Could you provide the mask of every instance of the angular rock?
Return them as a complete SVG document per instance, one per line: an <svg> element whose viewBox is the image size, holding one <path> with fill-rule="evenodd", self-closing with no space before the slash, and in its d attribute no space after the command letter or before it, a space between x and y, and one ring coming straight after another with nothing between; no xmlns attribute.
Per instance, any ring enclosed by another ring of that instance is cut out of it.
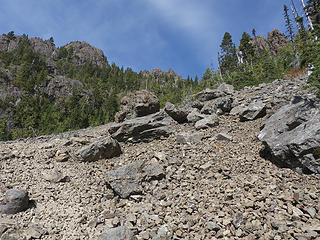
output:
<svg viewBox="0 0 320 240"><path fill-rule="evenodd" d="M210 115L215 113L216 111L215 105L211 102L206 102L201 110L201 112L199 113L203 114Z"/></svg>
<svg viewBox="0 0 320 240"><path fill-rule="evenodd" d="M184 123L188 121L187 118L187 117L190 112L191 111L186 108L180 107L175 107L172 103L168 102L167 102L164 109L165 112L176 121L179 123Z"/></svg>
<svg viewBox="0 0 320 240"><path fill-rule="evenodd" d="M128 228L124 226L119 226L121 227L115 227L117 228L110 229L102 233L101 237L100 235L100 240L134 240L136 239L134 236L133 232Z"/></svg>
<svg viewBox="0 0 320 240"><path fill-rule="evenodd" d="M218 90L228 95L230 95L234 94L234 87L232 85L224 83L223 83L219 85L217 89Z"/></svg>
<svg viewBox="0 0 320 240"><path fill-rule="evenodd" d="M243 107L240 111L240 121L251 121L265 116L266 114L266 105L261 101L257 101L250 103L247 107Z"/></svg>
<svg viewBox="0 0 320 240"><path fill-rule="evenodd" d="M43 177L46 181L47 181L55 183L62 182L66 181L67 180L67 176L66 176L60 171L56 169L52 169L54 170L48 170L42 173Z"/></svg>
<svg viewBox="0 0 320 240"><path fill-rule="evenodd" d="M217 140L219 140L232 141L233 140L232 136L231 136L226 133L223 132L219 133L216 137Z"/></svg>
<svg viewBox="0 0 320 240"><path fill-rule="evenodd" d="M204 133L194 133L182 132L177 135L176 138L177 143L184 144L189 144L201 142L204 137Z"/></svg>
<svg viewBox="0 0 320 240"><path fill-rule="evenodd" d="M0 204L0 213L7 214L14 214L27 210L29 206L29 197L27 192L15 189L11 189L9 190L8 190L5 196L3 203Z"/></svg>
<svg viewBox="0 0 320 240"><path fill-rule="evenodd" d="M232 108L233 98L229 97L224 97L226 98L221 98L217 99L215 103L215 107L216 111L215 112L219 115L225 114L230 112Z"/></svg>
<svg viewBox="0 0 320 240"><path fill-rule="evenodd" d="M115 121L118 122L122 122L125 120L134 119L132 118L140 117L159 112L160 108L160 103L158 98L153 94L145 90L140 90L142 91L137 91L129 94L121 99L120 104L120 110L115 116Z"/></svg>
<svg viewBox="0 0 320 240"><path fill-rule="evenodd" d="M94 142L88 146L85 146L75 153L75 156L79 161L88 162L96 161L100 159L107 159L119 156L122 152L119 143L114 139L110 137L108 137L108 138Z"/></svg>
<svg viewBox="0 0 320 240"><path fill-rule="evenodd" d="M168 137L172 131L172 127L177 123L165 112L160 110L160 112L150 115L133 119L127 120L122 123L116 124L110 127L109 132L112 136L114 138L120 142L149 142L155 139L158 139L162 137Z"/></svg>
<svg viewBox="0 0 320 240"><path fill-rule="evenodd" d="M219 120L217 116L215 115L211 115L207 117L196 122L195 124L195 128L198 130L203 129L212 128L219 125Z"/></svg>
<svg viewBox="0 0 320 240"><path fill-rule="evenodd" d="M188 114L187 119L189 124L193 125L198 121L206 117L204 116L206 115L201 114L198 109L195 108Z"/></svg>
<svg viewBox="0 0 320 240"><path fill-rule="evenodd" d="M224 94L222 91L215 89L214 90L210 89L206 89L194 95L193 96L194 99L202 102L211 100L216 98L225 96L225 92Z"/></svg>
<svg viewBox="0 0 320 240"><path fill-rule="evenodd" d="M320 174L320 120L319 103L316 103L315 100L307 97L295 97L291 103L282 107L264 123L258 137L262 141L265 146L265 150L261 153L265 156L269 155L269 158L281 167L289 167L295 169L300 169L305 172L310 172Z"/></svg>
<svg viewBox="0 0 320 240"><path fill-rule="evenodd" d="M164 171L162 166L155 160L149 162L145 162L141 160L131 163L109 172L106 177L107 185L111 187L116 194L123 198L127 198L133 194L141 194L143 190L142 186L142 182L155 179L160 179L164 177Z"/></svg>

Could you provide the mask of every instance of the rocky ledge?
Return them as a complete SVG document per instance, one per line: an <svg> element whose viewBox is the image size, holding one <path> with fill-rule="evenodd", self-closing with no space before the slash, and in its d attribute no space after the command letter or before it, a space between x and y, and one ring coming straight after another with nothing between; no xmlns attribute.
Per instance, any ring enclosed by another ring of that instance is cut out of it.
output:
<svg viewBox="0 0 320 240"><path fill-rule="evenodd" d="M180 106L166 105L165 109L150 115L124 120L123 122L55 135L0 143L0 239L109 239L113 240L128 239L285 239L319 239L320 235L319 118L319 103L305 91L306 78L281 80L236 91L230 86L221 86L215 90L205 90ZM136 101L141 105L145 101Z"/></svg>

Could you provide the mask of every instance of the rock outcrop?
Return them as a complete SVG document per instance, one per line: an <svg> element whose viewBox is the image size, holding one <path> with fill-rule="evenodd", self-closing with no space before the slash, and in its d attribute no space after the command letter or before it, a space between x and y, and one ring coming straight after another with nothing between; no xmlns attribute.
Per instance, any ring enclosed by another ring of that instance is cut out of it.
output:
<svg viewBox="0 0 320 240"><path fill-rule="evenodd" d="M155 113L159 111L160 109L160 103L158 98L152 93L145 90L140 90L142 91L137 91L129 94L121 99L120 104L120 110L115 116L115 121L118 122L122 122L125 120L134 119L132 118L140 117Z"/></svg>
<svg viewBox="0 0 320 240"><path fill-rule="evenodd" d="M61 101L69 98L72 96L74 91L79 91L80 93L84 86L80 81L67 78L63 76L57 76L53 78L49 78L47 86L44 88L44 92L47 96L53 100Z"/></svg>
<svg viewBox="0 0 320 240"><path fill-rule="evenodd" d="M273 55L276 55L282 47L284 47L288 42L289 41L285 35L281 33L276 29L271 32L268 33L268 35L267 39L262 36L258 36L252 39L251 42L253 45L255 49L255 51L257 55L261 55L262 54L264 50L270 51Z"/></svg>
<svg viewBox="0 0 320 240"><path fill-rule="evenodd" d="M100 67L104 66L106 63L106 58L103 53L100 49L94 47L86 42L82 41L74 41L76 42L71 42L63 47L67 49L72 49L73 55L72 53L71 59L72 57L72 62L77 65L82 65L88 62L92 64L96 65Z"/></svg>

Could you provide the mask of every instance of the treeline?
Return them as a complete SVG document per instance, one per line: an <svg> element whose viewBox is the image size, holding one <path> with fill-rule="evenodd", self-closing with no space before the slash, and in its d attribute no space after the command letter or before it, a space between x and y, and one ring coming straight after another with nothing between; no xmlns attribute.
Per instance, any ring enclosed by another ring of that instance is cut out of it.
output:
<svg viewBox="0 0 320 240"><path fill-rule="evenodd" d="M235 88L241 88L245 86L256 85L265 82L270 82L276 79L280 79L286 76L294 77L311 69L313 71L309 79L312 84L320 89L320 47L319 43L320 31L319 33L320 5L318 0L309 0L304 10L307 16L312 19L308 28L304 27L304 18L299 16L296 11L293 19L288 11L288 7L284 5L284 21L287 28L288 40L286 44L280 48L276 53L269 48L262 45L258 40L262 37L257 37L255 29L252 30L252 36L244 31L238 47L232 40L232 36L227 31L224 35L220 46L220 50L218 58L218 71L208 67L201 80L205 86L212 87L216 86L219 82L225 82L234 85ZM298 26L298 30L294 32L293 21ZM295 9L295 5L290 7Z"/></svg>

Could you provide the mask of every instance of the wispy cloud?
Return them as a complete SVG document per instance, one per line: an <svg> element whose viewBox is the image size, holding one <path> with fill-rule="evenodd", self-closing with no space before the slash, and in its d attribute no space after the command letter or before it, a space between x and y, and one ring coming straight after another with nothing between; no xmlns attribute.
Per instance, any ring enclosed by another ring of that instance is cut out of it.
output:
<svg viewBox="0 0 320 240"><path fill-rule="evenodd" d="M5 33L12 30L20 34L25 33L31 36L39 36L45 39L54 37L56 45L60 46L74 40L86 41L103 50L109 61L132 68L136 71L158 67L165 70L171 67L186 77L189 72L192 76L196 74L201 75L212 62L216 63L216 58L223 35L225 31L229 31L237 44L243 31L250 32L254 26L259 34L265 34L280 24L283 1L231 0L131 0L53 0L1 0L0 33Z"/></svg>

